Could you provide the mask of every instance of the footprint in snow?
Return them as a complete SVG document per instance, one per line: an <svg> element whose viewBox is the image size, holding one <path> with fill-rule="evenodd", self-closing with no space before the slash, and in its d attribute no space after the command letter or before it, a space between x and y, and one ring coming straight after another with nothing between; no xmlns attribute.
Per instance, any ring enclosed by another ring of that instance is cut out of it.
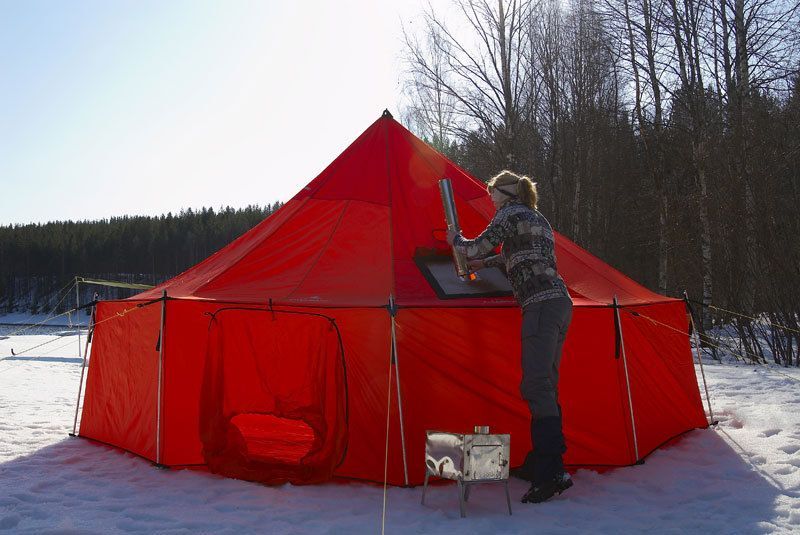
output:
<svg viewBox="0 0 800 535"><path fill-rule="evenodd" d="M40 493L47 492L52 490L52 484L48 482L42 482L32 485L28 490L34 493Z"/></svg>
<svg viewBox="0 0 800 535"><path fill-rule="evenodd" d="M110 512L119 513L127 509L125 508L127 507L120 505L115 505L111 506L107 506L103 507L103 509Z"/></svg>
<svg viewBox="0 0 800 535"><path fill-rule="evenodd" d="M726 424L735 429L741 429L744 427L744 423L740 420L739 419L734 417L735 418L730 418Z"/></svg>
<svg viewBox="0 0 800 535"><path fill-rule="evenodd" d="M759 435L762 437L770 437L778 434L782 431L779 429L769 429L764 431Z"/></svg>
<svg viewBox="0 0 800 535"><path fill-rule="evenodd" d="M20 517L16 515L10 515L0 519L0 530L7 530L15 528L20 522Z"/></svg>
<svg viewBox="0 0 800 535"><path fill-rule="evenodd" d="M29 503L40 503L41 501L39 497L35 495L28 493L17 493L9 495L22 502Z"/></svg>
<svg viewBox="0 0 800 535"><path fill-rule="evenodd" d="M781 447L779 449L784 452L791 455L799 451L800 451L800 445L793 444L789 444Z"/></svg>

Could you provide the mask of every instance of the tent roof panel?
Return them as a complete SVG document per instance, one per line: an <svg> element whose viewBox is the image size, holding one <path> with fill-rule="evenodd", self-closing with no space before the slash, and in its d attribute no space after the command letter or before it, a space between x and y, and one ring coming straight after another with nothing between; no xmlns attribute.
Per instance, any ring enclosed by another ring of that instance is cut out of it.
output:
<svg viewBox="0 0 800 535"><path fill-rule="evenodd" d="M164 289L172 297L191 297L263 304L269 297L277 302L331 306L378 306L386 304L391 293L400 305L454 306L452 300L441 302L413 260L418 254L450 254L447 244L442 240L445 223L438 182L444 176L451 180L463 234L473 237L485 228L494 211L484 185L397 123L387 114L378 119L318 176L274 214L214 255L160 286L135 297L140 298L159 297ZM609 304L616 295L622 305L672 300L648 290L556 232L556 252L559 270L575 298L585 303ZM473 306L513 306L514 300L508 297L458 299Z"/></svg>

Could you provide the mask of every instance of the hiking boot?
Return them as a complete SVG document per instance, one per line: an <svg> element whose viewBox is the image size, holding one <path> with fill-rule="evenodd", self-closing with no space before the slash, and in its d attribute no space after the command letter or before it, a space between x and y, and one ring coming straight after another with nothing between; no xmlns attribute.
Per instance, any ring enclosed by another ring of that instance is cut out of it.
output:
<svg viewBox="0 0 800 535"><path fill-rule="evenodd" d="M573 486L573 482L569 473L563 472L561 475L556 477L556 484L557 488L556 493L560 494L566 490Z"/></svg>
<svg viewBox="0 0 800 535"><path fill-rule="evenodd" d="M553 479L540 485L532 484L529 490L521 499L522 503L540 503L545 501L557 494L559 495L572 486L573 482L569 474L565 472Z"/></svg>
<svg viewBox="0 0 800 535"><path fill-rule="evenodd" d="M523 465L522 466L510 469L510 476L532 483L534 480L533 468Z"/></svg>

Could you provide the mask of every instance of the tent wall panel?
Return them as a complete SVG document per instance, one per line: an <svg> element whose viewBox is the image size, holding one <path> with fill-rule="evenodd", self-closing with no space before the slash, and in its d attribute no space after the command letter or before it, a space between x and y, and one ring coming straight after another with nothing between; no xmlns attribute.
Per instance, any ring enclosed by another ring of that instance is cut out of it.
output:
<svg viewBox="0 0 800 535"><path fill-rule="evenodd" d="M697 383L688 334L688 323L684 303L680 301L658 304L640 307L625 307L620 310L631 388L640 458L645 456L669 439L689 429L708 427ZM650 321L648 317L673 329ZM640 313L638 317L630 312Z"/></svg>
<svg viewBox="0 0 800 535"><path fill-rule="evenodd" d="M210 317L205 314L220 308L221 304L190 300L169 300L167 307L166 345L164 358L165 382L163 395L165 428L164 433L164 465L186 465L203 464L202 445L199 436L199 400L206 358Z"/></svg>
<svg viewBox="0 0 800 535"><path fill-rule="evenodd" d="M154 461L156 457L158 354L156 344L159 336L161 317L161 304L156 303L140 308L130 301L100 302L97 307L97 326L94 334L80 428L80 435L120 447ZM127 309L134 309L123 316L115 316Z"/></svg>
<svg viewBox="0 0 800 535"><path fill-rule="evenodd" d="M519 309L402 309L398 316L398 357L400 364L408 456L415 460L423 458L426 429L442 429L468 432L475 425L489 424L497 432L512 434L512 465L521 464L530 447L530 412L519 393L521 352L519 334L521 315ZM560 393L568 450L565 461L572 464L629 464L633 455L629 446L627 408L617 394L619 388L618 363L614 356L613 311L607 308L576 308L564 352L561 369ZM422 464L412 462L412 481L419 482L424 475Z"/></svg>
<svg viewBox="0 0 800 535"><path fill-rule="evenodd" d="M338 309L320 311L335 317L342 335L347 365L347 380L350 412L347 456L335 474L341 476L382 482L386 440L387 396L391 395L388 478L390 483L400 485L404 482L400 441L398 408L394 380L389 384L389 367L391 351L391 320L387 309L365 309L345 310Z"/></svg>
<svg viewBox="0 0 800 535"><path fill-rule="evenodd" d="M627 414L627 404L624 396L625 384L620 373L621 364L615 353L615 329L613 309L604 307L584 307L576 306L573 310L573 317L568 332L561 364L559 386L559 396L563 414L563 423L568 449L564 459L567 464L580 465L623 465L633 462L632 432Z"/></svg>

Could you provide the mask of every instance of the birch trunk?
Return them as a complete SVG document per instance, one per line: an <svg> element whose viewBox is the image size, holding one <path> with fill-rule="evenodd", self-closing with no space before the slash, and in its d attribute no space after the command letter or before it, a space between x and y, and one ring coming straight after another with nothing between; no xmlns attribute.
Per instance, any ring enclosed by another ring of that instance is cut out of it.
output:
<svg viewBox="0 0 800 535"><path fill-rule="evenodd" d="M692 151L697 171L697 179L700 192L699 208L701 256L702 280L702 300L703 304L702 311L702 329L704 333L713 328L708 306L712 303L713 282L712 245L711 227L708 206L708 187L706 173L704 168L705 154L703 143L692 140Z"/></svg>

